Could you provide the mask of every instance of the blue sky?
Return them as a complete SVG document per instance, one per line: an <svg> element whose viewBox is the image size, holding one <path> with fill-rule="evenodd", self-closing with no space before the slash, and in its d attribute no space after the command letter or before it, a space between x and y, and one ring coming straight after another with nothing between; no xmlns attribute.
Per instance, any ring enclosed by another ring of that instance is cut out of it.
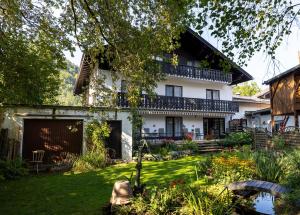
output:
<svg viewBox="0 0 300 215"><path fill-rule="evenodd" d="M300 50L300 29L297 25L292 28L292 33L284 41L281 46L277 49L276 53L276 57L279 61L280 67L275 69L272 67L268 68L269 62L263 52L256 53L249 62L247 66L243 66L244 69L253 76L255 81L263 88L265 88L268 86L262 85L262 82L274 76L275 75L285 71L290 68L295 66L300 63L299 60L298 53ZM70 61L79 66L81 58L82 53L78 48L73 57L68 53L65 53L66 56ZM217 40L209 36L209 32L205 32L202 36L214 46L219 49Z"/></svg>

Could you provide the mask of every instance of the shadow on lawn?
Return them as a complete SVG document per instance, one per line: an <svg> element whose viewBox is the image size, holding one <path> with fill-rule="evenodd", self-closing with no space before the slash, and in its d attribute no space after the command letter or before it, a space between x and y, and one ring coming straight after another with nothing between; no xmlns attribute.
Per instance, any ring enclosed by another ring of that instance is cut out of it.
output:
<svg viewBox="0 0 300 215"><path fill-rule="evenodd" d="M101 214L101 210L103 205L108 202L111 195L113 185L116 180L126 177L130 177L131 173L135 174L135 163L131 163L126 165L121 165L111 166L101 170L79 173L70 172L47 175L31 176L14 181L0 182L0 199L1 205L0 210L0 214ZM149 187L156 185L162 186L167 185L174 179L182 178L187 181L191 179L195 181L195 172L194 165L202 158L194 157L162 162L143 162L142 177L142 183Z"/></svg>

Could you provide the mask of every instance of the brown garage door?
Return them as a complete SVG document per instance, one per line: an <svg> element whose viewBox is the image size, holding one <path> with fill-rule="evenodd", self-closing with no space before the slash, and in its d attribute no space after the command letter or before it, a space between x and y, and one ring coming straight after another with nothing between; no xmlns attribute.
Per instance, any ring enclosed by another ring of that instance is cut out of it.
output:
<svg viewBox="0 0 300 215"><path fill-rule="evenodd" d="M80 154L82 149L83 129L83 124L82 120L65 120L25 119L24 122L23 150L22 155L23 159L30 160L32 159L32 151L37 150L45 150L44 163L50 163L61 159L61 156L66 152L76 154Z"/></svg>

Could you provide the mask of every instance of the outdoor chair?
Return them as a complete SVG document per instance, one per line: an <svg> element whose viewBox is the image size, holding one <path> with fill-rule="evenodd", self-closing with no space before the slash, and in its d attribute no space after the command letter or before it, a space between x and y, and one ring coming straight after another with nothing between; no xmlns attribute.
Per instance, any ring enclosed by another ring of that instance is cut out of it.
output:
<svg viewBox="0 0 300 215"><path fill-rule="evenodd" d="M42 164L43 163L43 159L45 151L43 150L34 150L36 151L32 151L32 159L31 163L36 166L36 171L38 175L39 169L39 164Z"/></svg>

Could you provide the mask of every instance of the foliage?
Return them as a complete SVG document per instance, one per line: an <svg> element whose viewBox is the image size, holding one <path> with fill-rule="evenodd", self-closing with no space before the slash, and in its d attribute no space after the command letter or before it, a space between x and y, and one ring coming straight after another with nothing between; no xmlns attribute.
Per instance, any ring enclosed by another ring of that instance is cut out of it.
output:
<svg viewBox="0 0 300 215"><path fill-rule="evenodd" d="M174 64L178 64L178 57L173 51L179 47L178 41L186 26L193 27L200 34L208 29L211 35L221 40L223 52L231 59L236 55L240 63L244 63L257 51L264 51L273 57L276 49L281 43L284 36L289 35L291 26L297 21L300 12L299 4L283 0L274 1L270 0L256 1L242 0L237 2L233 0L223 1L195 1L191 0L163 1L142 1L72 0L68 1L52 0L35 1L31 0L2 0L0 11L0 48L1 62L0 66L1 78L0 99L10 103L50 103L57 94L58 84L58 71L62 68L64 61L63 50L73 51L75 43L79 45L83 52L91 58L92 66L100 57L100 64L106 58L112 68L114 83L117 77L124 77L128 83L128 99L132 107L136 107L141 92L153 93L156 83L164 78L164 75L153 62L153 56L158 56ZM226 59L218 63L226 72L231 68ZM168 58L163 53L169 53ZM99 79L105 79L102 75Z"/></svg>
<svg viewBox="0 0 300 215"><path fill-rule="evenodd" d="M285 141L283 137L279 135L274 135L272 138L272 142L274 149L281 149L281 150L285 148L286 144L285 145Z"/></svg>
<svg viewBox="0 0 300 215"><path fill-rule="evenodd" d="M59 86L59 71L65 67L65 59L63 51L66 49L72 50L71 43L64 33L61 24L53 14L53 7L57 6L57 1L53 0L40 2L28 0L21 1L15 0L2 0L0 8L0 59L0 103L27 104L47 104L55 102L55 99L58 94Z"/></svg>
<svg viewBox="0 0 300 215"><path fill-rule="evenodd" d="M193 152L198 152L199 150L199 144L193 141L187 140L186 141L185 140L181 146L181 149L184 150L191 150Z"/></svg>
<svg viewBox="0 0 300 215"><path fill-rule="evenodd" d="M273 182L277 183L281 181L286 174L285 170L286 166L285 165L285 160L283 156L273 151L258 151L254 153L253 157L254 157L256 173L259 179Z"/></svg>
<svg viewBox="0 0 300 215"><path fill-rule="evenodd" d="M57 100L58 104L63 105L76 106L80 106L82 102L80 97L74 95L73 91L75 84L78 71L79 73L79 68L74 64L71 62L67 60L66 62L67 64L66 69L60 71L60 78L59 95L57 96Z"/></svg>
<svg viewBox="0 0 300 215"><path fill-rule="evenodd" d="M231 156L227 157L219 156L221 157L216 157L212 159L212 175L214 179L215 180L219 182L228 183L236 181L238 181L250 179L254 176L255 172L255 165L253 161L251 160L246 160L240 159L236 156Z"/></svg>
<svg viewBox="0 0 300 215"><path fill-rule="evenodd" d="M212 36L213 36L221 40L222 46L222 51L230 57L238 56L238 61L242 63L247 61L256 52L263 51L274 59L275 51L282 42L284 37L285 36L291 34L291 28L296 20L298 20L300 13L298 2L282 0L275 1L271 0L253 1L244 0L240 1L230 0L225 1L200 1L199 3L198 25L196 28L203 32L203 27L207 26Z"/></svg>
<svg viewBox="0 0 300 215"><path fill-rule="evenodd" d="M253 140L252 135L248 132L233 132L226 136L226 138L219 143L222 144L226 146L239 146L248 145L252 144Z"/></svg>
<svg viewBox="0 0 300 215"><path fill-rule="evenodd" d="M224 192L224 191L220 190L225 188L221 188L216 186L211 186L213 187L210 187L206 190L191 190L190 193L185 194L185 199L187 203L182 210L182 214L195 214L199 215L214 214L218 215L225 214L231 214L233 209L234 204L233 204L232 200L232 196L228 193L228 190Z"/></svg>
<svg viewBox="0 0 300 215"><path fill-rule="evenodd" d="M17 179L28 174L28 170L25 166L21 159L17 159L15 160L0 160L0 181L5 179L9 180L10 179Z"/></svg>
<svg viewBox="0 0 300 215"><path fill-rule="evenodd" d="M184 215L191 214L200 214L198 215L214 214L218 215L224 214L228 214L232 211L231 196L225 193L221 193L221 189L213 190L203 190L198 187L191 187L180 183L167 188L156 188L151 190L143 196L138 197L133 199L133 203L130 205L119 207L116 212L118 214L147 214L151 215L162 214L180 214Z"/></svg>
<svg viewBox="0 0 300 215"><path fill-rule="evenodd" d="M110 128L108 124L106 122L100 123L100 122L95 120L95 121L90 122L86 127L87 140L88 144L87 152L82 155L75 161L73 169L76 171L83 171L92 170L98 168L102 168L106 165L107 161L107 153L105 147L105 138L109 137L110 132Z"/></svg>
<svg viewBox="0 0 300 215"><path fill-rule="evenodd" d="M233 93L236 94L240 94L242 96L252 96L260 92L261 92L261 90L257 83L253 81L249 82L246 82L238 85L234 87L233 88Z"/></svg>
<svg viewBox="0 0 300 215"><path fill-rule="evenodd" d="M204 175L211 175L212 167L212 156L211 156L206 159L202 161L199 161L196 166L196 169L197 179L199 175L203 176Z"/></svg>

